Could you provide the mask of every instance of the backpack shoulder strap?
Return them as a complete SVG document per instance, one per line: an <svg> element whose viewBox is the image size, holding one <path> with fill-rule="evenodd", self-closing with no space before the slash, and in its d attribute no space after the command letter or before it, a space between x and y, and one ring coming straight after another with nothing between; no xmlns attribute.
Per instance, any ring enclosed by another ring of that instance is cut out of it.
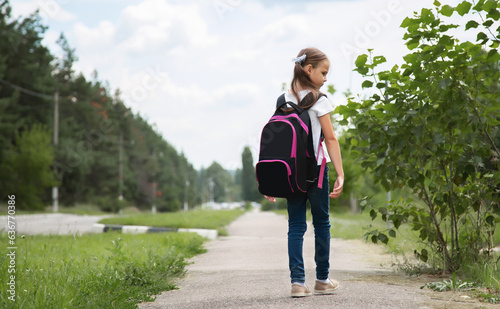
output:
<svg viewBox="0 0 500 309"><path fill-rule="evenodd" d="M287 101L286 100L284 92L283 94L278 97L276 105L276 113L282 113L281 108L284 108L287 104L291 106L296 112L296 113L300 114L305 110L293 102Z"/></svg>
<svg viewBox="0 0 500 309"><path fill-rule="evenodd" d="M278 97L276 105L276 109L279 109L285 106L287 102L286 103L285 95L284 93Z"/></svg>

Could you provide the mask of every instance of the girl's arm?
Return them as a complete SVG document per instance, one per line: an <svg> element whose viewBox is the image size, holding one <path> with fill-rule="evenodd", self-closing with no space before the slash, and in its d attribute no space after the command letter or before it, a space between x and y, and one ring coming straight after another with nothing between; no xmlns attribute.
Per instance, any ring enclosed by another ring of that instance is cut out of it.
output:
<svg viewBox="0 0 500 309"><path fill-rule="evenodd" d="M339 143L337 138L334 132L333 126L331 120L330 114L329 113L319 117L320 122L323 132L325 140L325 144L328 152L331 158L337 174L337 178L335 182L334 187L332 191L329 196L332 198L338 198L343 189L344 177L344 173L342 163L341 153Z"/></svg>

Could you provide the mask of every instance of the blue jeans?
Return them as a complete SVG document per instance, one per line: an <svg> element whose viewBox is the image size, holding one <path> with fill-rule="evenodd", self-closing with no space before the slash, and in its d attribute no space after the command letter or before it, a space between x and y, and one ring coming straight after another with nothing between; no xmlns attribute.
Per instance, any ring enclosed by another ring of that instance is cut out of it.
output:
<svg viewBox="0 0 500 309"><path fill-rule="evenodd" d="M315 249L316 279L323 280L327 280L329 273L330 233L329 204L328 166L326 166L323 180L323 186L321 190L316 186L310 190L306 195L300 197L287 199L287 207L289 218L288 241L289 269L292 283L297 282L305 282L305 274L303 256L303 236L307 228L306 220L307 200L310 202L315 236Z"/></svg>

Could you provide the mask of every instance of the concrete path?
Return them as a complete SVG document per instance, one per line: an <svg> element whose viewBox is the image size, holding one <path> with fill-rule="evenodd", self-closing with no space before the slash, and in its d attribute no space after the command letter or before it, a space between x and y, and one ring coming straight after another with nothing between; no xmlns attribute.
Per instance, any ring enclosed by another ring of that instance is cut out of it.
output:
<svg viewBox="0 0 500 309"><path fill-rule="evenodd" d="M392 308L396 309L411 308L437 308L436 301L431 298L431 292L419 288L423 283L417 279L408 279L395 275L392 271L382 268L379 264L390 262L390 256L382 253L383 247L367 244L362 241L348 241L332 239L331 246L331 277L339 280L341 286L335 295L317 296L295 299L290 298L290 289L287 252L287 221L285 217L269 212L252 211L240 217L228 227L229 237L221 237L206 244L208 252L194 258L185 278L178 282L179 289L163 293L157 297L155 302L140 304L141 309L164 308L321 308ZM309 226L305 238L304 249L307 283L311 288L314 284L315 276L313 229ZM440 308L458 308L453 306Z"/></svg>

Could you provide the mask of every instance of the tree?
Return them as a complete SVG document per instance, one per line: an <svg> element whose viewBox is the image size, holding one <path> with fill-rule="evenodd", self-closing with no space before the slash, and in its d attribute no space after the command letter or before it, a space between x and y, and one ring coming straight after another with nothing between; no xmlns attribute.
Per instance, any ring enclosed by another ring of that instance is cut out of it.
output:
<svg viewBox="0 0 500 309"><path fill-rule="evenodd" d="M19 209L36 209L43 210L45 206L41 198L45 189L57 185L51 167L54 157L50 132L44 127L38 124L29 129L25 129L22 133L18 134L15 139L15 145L11 146L7 151L3 161L0 165L0 174L10 176L10 181L4 184L4 190L6 194L14 194L21 203L18 203Z"/></svg>
<svg viewBox="0 0 500 309"><path fill-rule="evenodd" d="M498 190L500 181L498 139L500 128L500 110L499 29L495 31L491 26L500 19L499 1L481 0L475 5L465 0L455 7L442 5L436 0L434 10L424 8L412 18L406 17L400 26L406 29L404 39L411 52L404 57L405 63L400 67L394 66L389 70L376 72L377 67L387 60L382 56L362 55L357 58L355 70L368 79L361 85L373 93L368 99L362 100L351 98L346 106L337 108L344 117L344 125L350 120L355 127L351 129L351 144L355 146L364 167L372 170L377 180L388 190L405 187L410 188L418 201L406 200L394 201L388 209L372 205L371 214L393 222L395 228L385 232L372 231L365 235L374 241L389 242L386 233L395 237L397 228L404 223L410 224L427 247L418 253L425 262L430 256L446 270L455 271L465 262L479 259L482 249L490 252L496 219L500 214ZM482 19L480 24L474 20L469 20L463 25L447 24L442 20L456 13L461 16L476 14ZM461 41L452 35L451 30L459 28L467 32L476 31L477 42Z"/></svg>
<svg viewBox="0 0 500 309"><path fill-rule="evenodd" d="M256 180L255 167L253 163L253 156L250 147L246 146L243 151L242 156L242 170L241 174L242 196L243 200L248 201L258 201L262 198L258 191L257 184Z"/></svg>
<svg viewBox="0 0 500 309"><path fill-rule="evenodd" d="M73 65L78 59L75 49L71 48L66 38L62 32L59 38L56 43L59 45L63 53L63 57L55 61L53 70L53 74L56 80L60 83L64 83L70 81L74 78L74 74Z"/></svg>
<svg viewBox="0 0 500 309"><path fill-rule="evenodd" d="M121 193L127 201L139 207L151 209L153 200L165 210L177 210L185 199L193 206L201 201L201 196L197 191L197 173L186 159L180 154L140 116L134 115L119 97L119 90L113 97L107 83L99 81L96 72L90 81L81 74L76 73L73 66L77 58L75 50L71 48L62 33L58 42L62 52L60 58L53 56L42 41L47 27L42 24L39 13L35 12L26 18L12 18L9 1L0 1L0 93L0 161L5 172L0 173L0 190L6 195L19 190L14 184L27 186L32 183L20 184L17 174L25 172L22 167L40 164L37 157L32 157L35 161L16 166L22 169L17 171L12 164L18 163L12 154L20 154L20 145L16 140L21 139L22 143L38 147L31 139L31 135L39 135L39 126L53 128L54 114L54 93L57 88L59 95L59 142L53 153L52 171L59 186L59 200L62 205L69 206L79 202L88 203L103 201L107 209L117 210L118 197ZM42 205L44 196L48 201L50 191L44 183L51 183L35 169L32 176L40 183L39 190L31 191L34 202L25 205Z"/></svg>
<svg viewBox="0 0 500 309"><path fill-rule="evenodd" d="M203 171L203 180L205 188L206 193L209 201L219 202L218 203L226 201L226 197L227 190L234 182L232 177L230 173L223 168L219 163L213 162L207 169Z"/></svg>

